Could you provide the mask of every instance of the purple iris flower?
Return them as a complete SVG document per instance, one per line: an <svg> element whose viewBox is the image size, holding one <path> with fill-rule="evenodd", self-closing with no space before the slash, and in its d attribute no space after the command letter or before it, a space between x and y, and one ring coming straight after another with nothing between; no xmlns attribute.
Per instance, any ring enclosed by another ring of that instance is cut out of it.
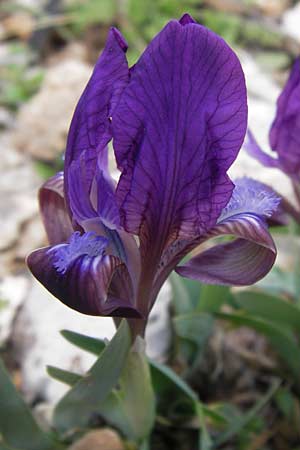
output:
<svg viewBox="0 0 300 450"><path fill-rule="evenodd" d="M296 197L298 204L298 210L285 198L282 199L281 204L282 209L291 216L298 222L300 222L300 129L300 58L297 58L293 66L288 79L277 101L277 110L275 118L271 126L269 134L269 139L270 147L277 155L273 157L263 151L257 142L252 132L248 130L248 138L245 147L248 153L266 167L277 168L283 172L290 178Z"/></svg>
<svg viewBox="0 0 300 450"><path fill-rule="evenodd" d="M266 219L277 207L279 200L272 192L262 189L260 184L245 178L233 184L227 174L241 147L246 130L247 118L247 103L244 76L237 56L220 37L194 21L186 14L179 21L171 20L148 46L136 64L129 69L125 55L128 46L121 34L114 27L110 31L106 45L75 111L69 132L65 160L65 170L47 181L40 190L40 207L51 247L39 249L29 255L28 264L33 274L50 292L68 306L84 314L147 319L160 288L174 268L180 275L207 283L230 285L247 285L255 282L269 271L276 257L276 248L266 226ZM120 176L118 184L111 178L108 168L108 144L111 140ZM211 238L230 234L237 238L203 250L201 245ZM192 255L188 262L178 265L192 251Z"/></svg>

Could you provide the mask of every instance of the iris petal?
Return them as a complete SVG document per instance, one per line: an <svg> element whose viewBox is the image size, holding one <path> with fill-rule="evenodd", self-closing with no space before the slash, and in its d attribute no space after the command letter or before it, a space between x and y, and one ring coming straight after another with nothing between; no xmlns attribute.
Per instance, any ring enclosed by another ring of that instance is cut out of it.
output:
<svg viewBox="0 0 300 450"><path fill-rule="evenodd" d="M136 65L113 116L113 129L114 145L118 166L122 172L117 189L117 199L120 207L121 223L127 231L139 235L143 256L155 252L159 255L167 242L179 236L191 238L205 232L214 225L221 211L230 198L233 186L225 173L236 157L244 138L247 114L246 95L243 72L236 56L223 40L212 32L190 21L183 20L183 24L172 20L150 44Z"/></svg>
<svg viewBox="0 0 300 450"><path fill-rule="evenodd" d="M251 213L263 217L271 217L275 211L277 211L280 201L280 197L268 186L254 179L246 177L243 177L235 180L235 187L233 191L232 196L229 202L223 210L217 222L221 222L234 215L242 213Z"/></svg>
<svg viewBox="0 0 300 450"><path fill-rule="evenodd" d="M95 172L97 161L99 151L105 147L107 143L111 138L111 117L116 104L128 80L129 74L127 62L125 55L127 49L127 45L121 34L113 27L110 31L106 45L96 65L92 75L77 105L71 124L68 137L65 161L65 184L66 198L68 206L72 206L72 199L69 195L69 187L72 182L69 178L69 172L71 165L74 161L77 161L84 151L85 154L86 168L85 180L87 192L90 193L91 187Z"/></svg>
<svg viewBox="0 0 300 450"><path fill-rule="evenodd" d="M193 257L185 265L177 267L176 272L185 277L195 279L210 284L233 285L240 286L253 284L267 274L274 264L276 257L276 248L264 220L255 215L246 213L236 215L226 219L218 224L209 234L207 238L229 234L238 238L234 241L220 244Z"/></svg>
<svg viewBox="0 0 300 450"><path fill-rule="evenodd" d="M248 154L257 160L263 165L266 167L276 168L280 168L280 164L278 160L269 155L263 151L257 142L252 132L248 129L247 134L247 139L245 143L244 142L244 147Z"/></svg>
<svg viewBox="0 0 300 450"><path fill-rule="evenodd" d="M139 313L132 304L133 293L131 280L125 264L117 257L105 254L106 242L105 238L93 236L89 233L81 236L75 232L69 244L63 244L36 250L28 256L27 263L33 274L52 294L69 307L87 315L106 315L130 317L140 317Z"/></svg>
<svg viewBox="0 0 300 450"><path fill-rule="evenodd" d="M270 144L272 149L277 152L279 161L285 171L291 175L298 174L299 176L300 168L300 58L298 58L294 64L288 80L277 102L277 111L275 119L270 130Z"/></svg>
<svg viewBox="0 0 300 450"><path fill-rule="evenodd" d="M255 180L245 177L235 181L236 185L229 203L222 212L217 225L210 230L198 243L202 243L212 237L230 235L234 236L236 240L217 245L193 257L184 265L176 269L179 274L186 277L196 279L205 283L232 285L246 285L253 284L268 273L276 259L276 248L266 224L266 219L271 217L277 209L281 199L267 186Z"/></svg>
<svg viewBox="0 0 300 450"><path fill-rule="evenodd" d="M73 230L65 205L63 187L63 173L59 172L44 183L39 191L39 201L40 209L49 242L52 245L64 242L69 238Z"/></svg>

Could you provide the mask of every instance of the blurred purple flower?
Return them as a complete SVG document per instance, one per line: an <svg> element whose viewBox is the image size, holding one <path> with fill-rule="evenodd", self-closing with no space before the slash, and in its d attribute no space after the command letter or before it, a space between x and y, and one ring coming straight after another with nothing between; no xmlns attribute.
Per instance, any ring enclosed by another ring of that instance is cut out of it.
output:
<svg viewBox="0 0 300 450"><path fill-rule="evenodd" d="M275 152L277 157L273 157L263 151L257 142L252 132L249 129L247 135L248 138L245 144L245 148L247 152L265 166L272 168L277 168L286 174L291 180L300 207L300 57L295 62L293 66L289 77L277 101L277 110L275 118L271 126L269 134L269 140L271 149ZM300 220L300 214L287 199L283 199L282 204L282 208L299 222Z"/></svg>
<svg viewBox="0 0 300 450"><path fill-rule="evenodd" d="M277 110L275 118L270 128L269 139L271 149L278 154L275 158L264 152L256 141L251 131L248 131L248 139L245 146L248 152L265 166L278 168L284 172L290 177L299 183L300 179L300 58L298 58L293 65L290 75L277 101Z"/></svg>
<svg viewBox="0 0 300 450"><path fill-rule="evenodd" d="M51 246L34 251L28 258L28 264L33 274L48 290L68 306L85 314L133 317L146 319L162 285L174 268L181 275L208 283L242 285L254 283L269 271L276 257L276 250L265 221L278 206L278 198L249 179L239 180L235 187L226 173L237 156L246 132L247 106L244 76L236 55L220 37L195 22L187 13L179 21L171 20L148 46L134 67L128 69L125 53L127 48L126 42L116 29L111 28L106 45L75 111L68 137L64 176L61 172L46 182L40 191L41 210ZM108 171L108 143L112 140L120 178L116 186ZM211 238L223 235L232 235L237 238L201 252L198 246ZM186 264L179 266L180 260L193 250L193 256Z"/></svg>

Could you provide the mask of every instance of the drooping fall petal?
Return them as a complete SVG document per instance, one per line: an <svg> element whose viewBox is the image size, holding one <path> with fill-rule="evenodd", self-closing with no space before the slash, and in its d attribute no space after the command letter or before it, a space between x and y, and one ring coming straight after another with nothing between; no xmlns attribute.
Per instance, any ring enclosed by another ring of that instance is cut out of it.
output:
<svg viewBox="0 0 300 450"><path fill-rule="evenodd" d="M275 262L276 256L276 247L266 225L266 218L271 216L278 206L280 200L272 191L264 188L261 183L245 178L238 181L230 201L222 213L217 225L198 242L202 243L212 237L229 235L234 236L236 240L219 244L194 256L184 266L179 266L176 270L180 275L207 283L212 284L237 285L246 285L253 284L267 274Z"/></svg>
<svg viewBox="0 0 300 450"><path fill-rule="evenodd" d="M48 238L50 244L53 245L67 241L72 233L73 229L66 209L64 197L63 184L63 172L59 172L44 183L39 191L39 202L41 214Z"/></svg>
<svg viewBox="0 0 300 450"><path fill-rule="evenodd" d="M107 315L129 317L141 317L131 303L133 296L131 280L125 264L117 257L105 254L107 239L95 236L91 233L86 233L82 236L76 231L68 243L40 249L35 251L28 256L27 263L34 276L56 297L71 308L88 315Z"/></svg>
<svg viewBox="0 0 300 450"><path fill-rule="evenodd" d="M143 254L149 254L149 250L159 254L168 240L178 237L194 237L205 232L214 225L221 211L230 198L233 186L225 173L236 157L242 143L246 128L247 110L244 77L237 57L224 41L213 33L190 20L170 22L149 45L135 66L128 85L125 89L113 116L113 129L114 145L118 166L122 172L117 189L117 198L120 208L121 222L126 230L139 235Z"/></svg>
<svg viewBox="0 0 300 450"><path fill-rule="evenodd" d="M239 214L216 226L207 238L225 235L233 235L239 239L230 242L219 244L201 253L190 259L185 265L177 267L176 272L185 277L195 279L210 284L235 285L246 285L253 284L267 274L275 262L276 256L276 250L275 245L264 221L257 216L249 214Z"/></svg>

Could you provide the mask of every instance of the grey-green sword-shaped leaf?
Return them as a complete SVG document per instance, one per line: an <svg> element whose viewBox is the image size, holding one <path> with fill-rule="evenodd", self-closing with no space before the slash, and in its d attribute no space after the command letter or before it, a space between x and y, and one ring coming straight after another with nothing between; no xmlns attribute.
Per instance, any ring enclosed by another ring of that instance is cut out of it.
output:
<svg viewBox="0 0 300 450"><path fill-rule="evenodd" d="M126 321L123 321L114 337L103 351L100 356L87 374L75 384L71 390L65 395L55 408L53 420L54 424L58 431L65 432L75 428L82 428L87 426L95 414L97 415L100 407L117 383L127 358L131 343L131 334Z"/></svg>
<svg viewBox="0 0 300 450"><path fill-rule="evenodd" d="M4 442L0 444L5 448L15 448L19 450L57 450L61 448L52 436L42 431L36 422L29 409L17 391L10 378L1 360L0 361L0 434Z"/></svg>

